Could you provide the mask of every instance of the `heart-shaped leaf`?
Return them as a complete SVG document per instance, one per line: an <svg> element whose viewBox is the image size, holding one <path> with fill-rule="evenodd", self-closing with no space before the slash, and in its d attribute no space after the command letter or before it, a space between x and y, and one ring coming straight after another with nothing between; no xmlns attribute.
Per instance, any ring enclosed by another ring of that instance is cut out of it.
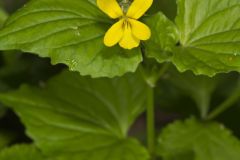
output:
<svg viewBox="0 0 240 160"><path fill-rule="evenodd" d="M235 160L239 160L240 154L240 141L233 136L223 125L216 123L206 123L198 122L196 119L192 118L184 122L178 121L170 125L164 129L159 138L158 143L158 150L159 154L163 157L163 160L196 160L230 160L228 159Z"/></svg>
<svg viewBox="0 0 240 160"><path fill-rule="evenodd" d="M176 19L176 23L179 29L180 35L180 47L177 47L174 52L173 62L177 67L180 71L191 70L196 74L203 74L207 75L212 76L219 72L240 71L240 0L178 0L178 15Z"/></svg>
<svg viewBox="0 0 240 160"><path fill-rule="evenodd" d="M42 57L50 57L53 63L63 63L68 65L71 70L78 71L83 75L90 75L93 77L107 77L120 76L127 72L131 72L135 71L138 65L142 60L140 49L126 50L122 49L118 46L110 48L103 45L103 38L105 33L114 21L110 20L104 13L99 10L94 0L39 0L28 2L25 6L10 17L7 21L4 27L0 32L0 50L19 49L23 51L35 53Z"/></svg>
<svg viewBox="0 0 240 160"><path fill-rule="evenodd" d="M109 79L105 78L97 79L92 79L88 77L82 77L77 73L66 72L54 78L43 88L23 87L18 91L5 94L1 94L0 98L4 104L12 107L20 117L27 128L27 133L35 142L38 147L48 156L56 156L60 159L83 160L87 159L90 160L124 160L148 160L148 154L144 147L141 146L139 142L134 139L127 137L129 128L137 116L144 111L146 98L145 92L148 87L140 75L127 75L121 78Z"/></svg>

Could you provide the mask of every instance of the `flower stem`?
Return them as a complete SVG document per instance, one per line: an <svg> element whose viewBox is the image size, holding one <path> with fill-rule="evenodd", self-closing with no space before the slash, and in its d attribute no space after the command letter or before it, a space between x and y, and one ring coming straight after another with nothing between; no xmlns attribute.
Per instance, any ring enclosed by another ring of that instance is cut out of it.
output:
<svg viewBox="0 0 240 160"><path fill-rule="evenodd" d="M207 120L211 120L214 119L222 113L231 107L238 101L239 101L240 97L240 88L238 87L234 93L225 101L214 110L208 115Z"/></svg>
<svg viewBox="0 0 240 160"><path fill-rule="evenodd" d="M154 109L154 88L150 87L149 86L147 93L147 137L148 149L151 156L151 158L152 160L155 159L155 124L154 126L155 119L154 112L155 114Z"/></svg>

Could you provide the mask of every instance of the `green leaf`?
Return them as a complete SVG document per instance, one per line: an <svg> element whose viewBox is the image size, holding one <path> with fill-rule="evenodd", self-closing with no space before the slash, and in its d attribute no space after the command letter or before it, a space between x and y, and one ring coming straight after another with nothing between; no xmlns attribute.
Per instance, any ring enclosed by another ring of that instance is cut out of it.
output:
<svg viewBox="0 0 240 160"><path fill-rule="evenodd" d="M178 41L179 37L178 36L178 32L176 27L165 15L160 12L158 12L158 13L152 16L150 16L144 19L146 24L151 28L152 35L150 39L144 43L145 45L145 50L146 56L151 57L149 58L154 58L159 62L161 63L170 59L172 55L172 50L175 46Z"/></svg>
<svg viewBox="0 0 240 160"><path fill-rule="evenodd" d="M8 148L5 149L0 152L0 159L3 160L35 160L46 160L36 148L32 145L23 144L21 145L16 145L12 147Z"/></svg>
<svg viewBox="0 0 240 160"><path fill-rule="evenodd" d="M93 149L85 148L87 149L79 152L83 152L74 154L70 152L60 156L54 159L59 160L69 160L67 159L76 160L87 160L85 159L92 160L142 160L149 160L148 153L147 155L146 149L141 146L140 146L139 142L134 139L129 139L117 141L110 139L109 141L108 137L106 140L102 139L103 144ZM100 141L98 142L94 139L91 140L84 143L91 143L92 146L93 144L94 143L99 143ZM106 143L110 143L108 142L112 141L110 144L106 145ZM87 145L85 144L79 144L82 145ZM77 152L80 150L76 151Z"/></svg>
<svg viewBox="0 0 240 160"><path fill-rule="evenodd" d="M12 132L4 130L1 129L0 132L0 151L2 149L11 143L16 137L16 135Z"/></svg>
<svg viewBox="0 0 240 160"><path fill-rule="evenodd" d="M8 16L7 16L6 12L1 9L0 10L0 27L2 27L3 23L4 23Z"/></svg>
<svg viewBox="0 0 240 160"><path fill-rule="evenodd" d="M42 57L50 57L53 64L62 63L68 65L71 70L78 71L83 75L90 75L93 77L100 77L105 76L109 77L120 76L127 72L131 72L135 71L138 65L142 60L140 49L126 50L122 49L118 46L110 48L104 46L103 41L104 34L113 23L104 13L100 11L96 5L94 0L39 0L28 2L25 6L10 17L7 21L4 27L0 32L0 50L19 49L26 52L32 52L37 54Z"/></svg>
<svg viewBox="0 0 240 160"><path fill-rule="evenodd" d="M240 71L240 4L240 0L178 0L178 15L176 19L176 23L178 27L180 34L180 42L181 46L176 48L174 51L173 63L175 64L180 71L191 70L196 74L203 74L211 76L221 72Z"/></svg>
<svg viewBox="0 0 240 160"><path fill-rule="evenodd" d="M198 122L195 118L186 120L185 122L178 121L170 125L164 129L160 136L158 140L158 149L159 155L163 157L164 160L224 160L239 160L240 156L240 144L239 140L234 137L223 125L216 123L211 122L207 123Z"/></svg>
<svg viewBox="0 0 240 160"><path fill-rule="evenodd" d="M116 160L144 160L148 159L148 155L145 149L135 139L127 138L129 128L137 116L145 110L146 92L147 86L140 75L132 74L120 78L110 79L105 78L97 79L92 79L88 77L82 77L77 73L65 72L54 78L43 88L23 87L18 91L12 92L5 94L1 94L0 98L4 104L11 106L20 117L27 128L27 133L35 142L38 147L42 149L45 154L52 156L56 156L60 157L59 159L65 158L73 160L103 160L107 159Z"/></svg>

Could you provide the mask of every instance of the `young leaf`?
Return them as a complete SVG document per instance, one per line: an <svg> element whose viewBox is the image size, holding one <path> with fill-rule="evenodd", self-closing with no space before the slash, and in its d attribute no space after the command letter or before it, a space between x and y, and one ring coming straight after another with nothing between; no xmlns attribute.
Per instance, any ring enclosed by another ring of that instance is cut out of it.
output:
<svg viewBox="0 0 240 160"><path fill-rule="evenodd" d="M0 50L19 49L26 52L32 52L37 54L42 57L50 57L53 64L60 63L67 64L71 70L78 71L83 75L90 75L93 77L100 77L104 76L111 77L123 74L127 72L134 72L142 59L140 49L126 50L122 49L118 46L110 48L104 46L103 41L103 36L113 22L103 13L98 8L93 0L39 0L28 2L25 6L10 17L7 21L4 27L0 32Z"/></svg>
<svg viewBox="0 0 240 160"><path fill-rule="evenodd" d="M192 118L187 120L184 122L179 121L172 124L163 130L158 140L158 149L159 155L163 157L164 160L176 160L174 159L183 160L190 160L194 159L199 160L239 160L240 156L240 144L239 140L234 137L223 125L216 123L210 123L212 122L206 123L198 122L197 120Z"/></svg>
<svg viewBox="0 0 240 160"><path fill-rule="evenodd" d="M36 148L32 145L23 144L21 145L16 145L12 147L8 148L5 149L0 152L0 159L3 160L35 160L46 160Z"/></svg>
<svg viewBox="0 0 240 160"><path fill-rule="evenodd" d="M175 46L179 39L178 34L177 28L176 27L165 15L160 12L158 12L158 13L152 16L145 18L145 22L151 29L152 35L150 39L144 43L145 45L145 50L146 56L151 57L149 58L154 58L159 62L161 63L170 59L172 55L172 50Z"/></svg>
<svg viewBox="0 0 240 160"><path fill-rule="evenodd" d="M135 139L127 138L128 129L136 118L145 108L145 95L147 86L140 75L127 75L121 78L109 79L105 78L99 79L92 79L88 77L82 77L77 73L65 72L54 78L43 88L23 87L18 91L5 94L1 94L0 98L2 102L12 107L20 117L27 128L28 135L34 140L38 147L42 149L45 154L52 156L58 156L60 159L65 158L73 160L103 160L107 159L116 160L128 159L135 160L148 160L148 155L145 149Z"/></svg>
<svg viewBox="0 0 240 160"><path fill-rule="evenodd" d="M173 62L177 67L180 71L191 70L196 74L203 74L207 75L212 76L219 72L240 71L240 0L178 0L178 15L176 19L176 23L179 29L180 35L180 42L181 46L176 48L174 52Z"/></svg>

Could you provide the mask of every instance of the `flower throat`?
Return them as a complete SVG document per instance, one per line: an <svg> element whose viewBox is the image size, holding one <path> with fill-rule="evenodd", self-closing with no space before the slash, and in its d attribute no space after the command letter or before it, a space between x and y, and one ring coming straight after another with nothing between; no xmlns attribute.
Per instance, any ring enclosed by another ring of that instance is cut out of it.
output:
<svg viewBox="0 0 240 160"><path fill-rule="evenodd" d="M123 12L125 15L127 13L128 9L130 6L132 2L132 0L121 0L120 2L119 0L119 5L120 5Z"/></svg>

